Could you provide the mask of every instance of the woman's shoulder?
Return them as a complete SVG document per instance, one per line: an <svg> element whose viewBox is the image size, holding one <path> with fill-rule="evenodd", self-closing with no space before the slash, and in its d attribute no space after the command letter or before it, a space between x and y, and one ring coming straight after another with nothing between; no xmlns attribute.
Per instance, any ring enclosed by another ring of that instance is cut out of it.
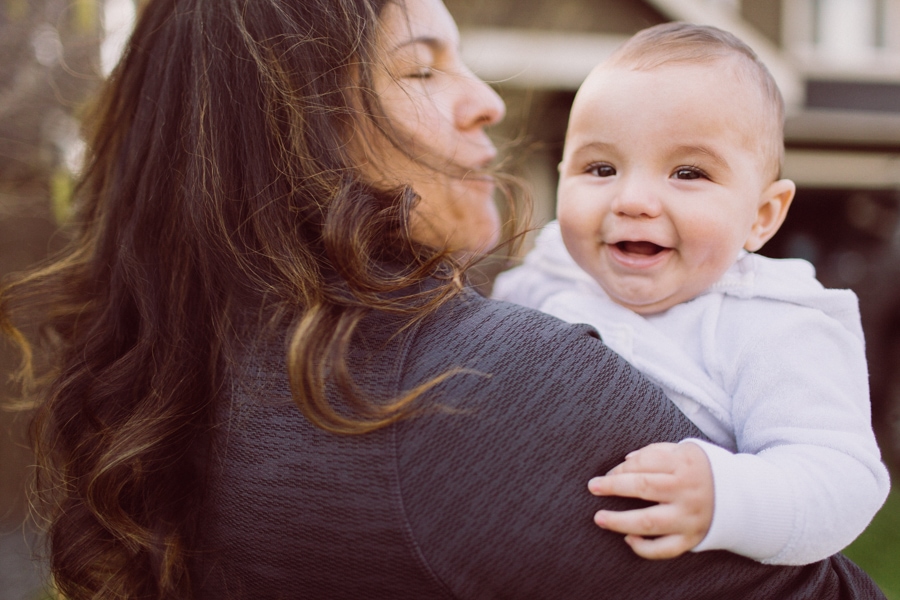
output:
<svg viewBox="0 0 900 600"><path fill-rule="evenodd" d="M597 505L584 486L591 477L608 471L630 451L652 441L683 439L694 431L684 418L680 424L674 408L650 383L604 345L590 326L569 324L531 309L465 292L441 308L415 332L401 366L401 389L412 389L449 374L427 393L426 414L399 424L396 431L397 471L407 525L425 565L458 597L558 597L559 573L580 573L567 597L584 598L603 581L608 585L630 556L618 537L601 535L589 520Z"/></svg>
<svg viewBox="0 0 900 600"><path fill-rule="evenodd" d="M539 311L502 301L485 298L473 291L465 291L424 321L409 338L406 350L394 358L400 362L401 389L410 389L453 370L461 371L444 385L444 394L462 398L461 402L479 402L480 397L515 398L520 409L531 403L539 413L560 406L569 411L581 400L585 403L576 410L588 413L607 410L632 415L651 409L667 408L668 402L659 402L656 388L626 361L602 342L596 329L584 324L571 324Z"/></svg>
<svg viewBox="0 0 900 600"><path fill-rule="evenodd" d="M571 324L540 311L505 301L487 298L472 290L466 290L451 301L426 320L418 333L421 343L427 343L433 338L441 338L441 346L452 352L456 344L459 351L515 353L532 352L544 355L550 355L564 352L567 344L595 346L596 351L603 354L612 352L600 341L600 336L594 328L583 324Z"/></svg>
<svg viewBox="0 0 900 600"><path fill-rule="evenodd" d="M624 428L630 431L610 446L623 445L611 453L610 460L618 461L629 451L653 441L664 439L679 440L696 433L695 429L649 380L603 343L594 329L587 325L571 324L534 310L465 292L427 319L410 338L405 352L395 357L400 372L398 393L441 379L433 394L426 394L439 405L456 410L476 412L491 421L502 422L507 430L519 429L509 442L522 435L522 428L535 429L535 435L541 437L547 420L558 422L554 433L564 435L587 421L594 423L591 445L604 438L610 440L603 430ZM442 419L429 419L430 426Z"/></svg>

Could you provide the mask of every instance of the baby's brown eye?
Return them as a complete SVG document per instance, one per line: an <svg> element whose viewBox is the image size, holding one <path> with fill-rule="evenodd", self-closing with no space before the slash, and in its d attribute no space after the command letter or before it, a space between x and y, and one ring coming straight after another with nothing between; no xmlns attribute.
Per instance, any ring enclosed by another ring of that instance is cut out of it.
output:
<svg viewBox="0 0 900 600"><path fill-rule="evenodd" d="M698 179L706 177L705 173L701 170L695 167L680 167L674 171L673 176L675 179L690 180Z"/></svg>
<svg viewBox="0 0 900 600"><path fill-rule="evenodd" d="M603 163L598 164L594 164L589 167L588 172L593 175L599 177L610 177L616 175L616 170L613 166Z"/></svg>

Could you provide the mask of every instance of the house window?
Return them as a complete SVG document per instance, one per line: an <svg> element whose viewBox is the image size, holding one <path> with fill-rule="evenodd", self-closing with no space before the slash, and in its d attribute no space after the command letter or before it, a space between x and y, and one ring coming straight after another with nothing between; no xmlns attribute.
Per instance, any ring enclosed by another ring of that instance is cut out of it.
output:
<svg viewBox="0 0 900 600"><path fill-rule="evenodd" d="M814 44L819 52L838 58L848 55L857 56L865 56L884 46L883 19L879 19L879 13L884 13L884 0L814 0Z"/></svg>
<svg viewBox="0 0 900 600"><path fill-rule="evenodd" d="M900 62L900 0L783 0L783 23L784 45L803 66L815 73L853 73L857 76L875 76L882 78L897 79Z"/></svg>

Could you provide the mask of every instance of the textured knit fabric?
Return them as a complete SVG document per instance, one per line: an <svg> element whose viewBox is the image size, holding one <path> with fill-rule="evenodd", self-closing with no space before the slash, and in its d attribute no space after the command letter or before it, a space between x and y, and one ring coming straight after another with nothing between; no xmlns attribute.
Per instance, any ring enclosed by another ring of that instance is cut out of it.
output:
<svg viewBox="0 0 900 600"><path fill-rule="evenodd" d="M466 292L417 327L397 337L397 325L386 315L374 314L362 323L351 354L351 367L361 387L375 400L393 397L455 367L470 369L443 382L422 404L425 413L377 432L356 436L334 436L311 425L291 402L284 364L283 340L259 348L247 361L224 401L210 459L214 466L196 576L201 598L425 599L743 599L789 599L884 598L864 573L840 555L806 567L771 567L725 552L693 553L671 561L646 561L633 554L619 535L595 527L590 519L600 506L618 509L640 505L632 500L593 497L586 491L587 480L619 463L627 452L654 441L673 441L702 434L654 386L600 342L590 327L569 325L541 313ZM340 407L342 398L335 392L331 399Z"/></svg>
<svg viewBox="0 0 900 600"><path fill-rule="evenodd" d="M699 442L709 457L715 484L715 513L709 533L695 550L726 549L772 564L802 564L817 561L842 549L863 531L885 500L890 485L871 426L866 360L856 296L849 290L826 290L815 278L811 264L800 260L776 260L745 253L719 281L697 298L645 318L613 302L596 282L580 269L565 250L558 224L552 223L542 233L524 265L499 276L495 296L535 308L574 323L588 323L597 328L606 343L661 386L670 398L714 441L737 454L705 442Z"/></svg>

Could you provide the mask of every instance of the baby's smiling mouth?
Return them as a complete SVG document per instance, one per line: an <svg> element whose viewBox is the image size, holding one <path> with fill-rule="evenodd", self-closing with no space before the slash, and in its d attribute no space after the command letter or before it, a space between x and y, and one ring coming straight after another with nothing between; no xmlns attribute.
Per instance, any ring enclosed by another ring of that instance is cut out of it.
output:
<svg viewBox="0 0 900 600"><path fill-rule="evenodd" d="M623 241L615 244L616 247L622 252L628 254L633 254L645 256L653 256L667 249L652 242L642 241Z"/></svg>

